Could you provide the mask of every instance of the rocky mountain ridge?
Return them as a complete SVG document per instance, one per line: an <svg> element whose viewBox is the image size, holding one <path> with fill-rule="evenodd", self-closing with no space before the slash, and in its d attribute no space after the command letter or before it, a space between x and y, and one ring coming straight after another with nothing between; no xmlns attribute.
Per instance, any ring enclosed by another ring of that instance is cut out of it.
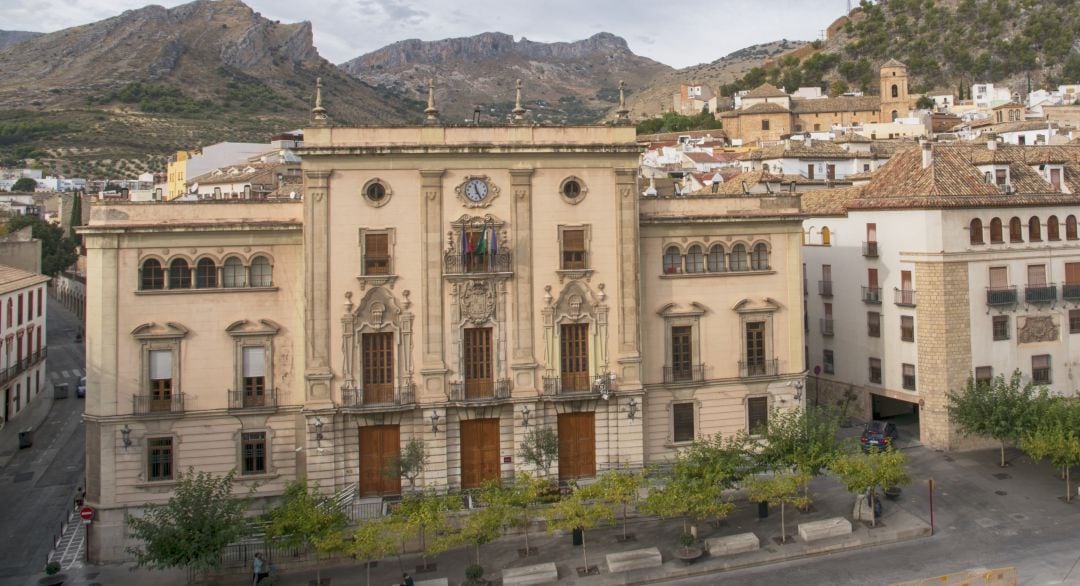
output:
<svg viewBox="0 0 1080 586"><path fill-rule="evenodd" d="M12 45L40 35L43 33L27 31L14 31L0 30L0 50Z"/></svg>

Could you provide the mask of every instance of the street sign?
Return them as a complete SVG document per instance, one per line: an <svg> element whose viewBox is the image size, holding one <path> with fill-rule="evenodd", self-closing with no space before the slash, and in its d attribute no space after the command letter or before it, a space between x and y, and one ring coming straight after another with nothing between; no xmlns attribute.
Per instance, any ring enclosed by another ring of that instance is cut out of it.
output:
<svg viewBox="0 0 1080 586"><path fill-rule="evenodd" d="M92 520L95 512L93 508L88 506L85 506L80 509L79 514L82 520L88 522Z"/></svg>

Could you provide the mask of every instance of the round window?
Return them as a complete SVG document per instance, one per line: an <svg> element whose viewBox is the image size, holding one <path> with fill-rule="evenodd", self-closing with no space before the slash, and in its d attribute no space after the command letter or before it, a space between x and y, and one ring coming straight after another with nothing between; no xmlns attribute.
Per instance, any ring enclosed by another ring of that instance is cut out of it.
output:
<svg viewBox="0 0 1080 586"><path fill-rule="evenodd" d="M367 203L375 207L380 207L386 204L390 199L392 192L388 185L378 178L374 178L365 183L362 189L363 196Z"/></svg>
<svg viewBox="0 0 1080 586"><path fill-rule="evenodd" d="M368 199L377 202L381 201L385 197L386 193L385 187L380 183L375 182L368 185L365 194Z"/></svg>
<svg viewBox="0 0 1080 586"><path fill-rule="evenodd" d="M562 197L567 203L576 204L582 200L587 190L584 184L579 178L571 176L563 180L560 185L559 192Z"/></svg>

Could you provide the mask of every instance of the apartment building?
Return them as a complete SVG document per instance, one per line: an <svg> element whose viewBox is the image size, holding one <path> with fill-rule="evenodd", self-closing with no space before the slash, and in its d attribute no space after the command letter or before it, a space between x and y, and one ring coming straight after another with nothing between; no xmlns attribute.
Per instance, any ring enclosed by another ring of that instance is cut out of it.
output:
<svg viewBox="0 0 1080 586"><path fill-rule="evenodd" d="M3 399L1 425L16 424L20 415L47 385L45 358L46 354L46 327L47 313L45 291L49 278L43 275L0 264L0 395Z"/></svg>

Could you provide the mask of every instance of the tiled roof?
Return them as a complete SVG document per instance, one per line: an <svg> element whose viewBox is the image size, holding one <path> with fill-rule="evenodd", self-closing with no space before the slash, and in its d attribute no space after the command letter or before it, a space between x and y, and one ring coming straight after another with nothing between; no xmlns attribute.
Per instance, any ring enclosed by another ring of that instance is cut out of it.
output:
<svg viewBox="0 0 1080 586"><path fill-rule="evenodd" d="M816 141L812 140L806 141L792 140L783 153L785 157L790 158L813 159L849 159L857 156L849 152L837 144L830 141Z"/></svg>
<svg viewBox="0 0 1080 586"><path fill-rule="evenodd" d="M1011 109L1015 108L1026 109L1025 105L1012 101L993 107L992 110L1007 109Z"/></svg>
<svg viewBox="0 0 1080 586"><path fill-rule="evenodd" d="M906 65L894 58L891 58L881 66L884 67L906 67Z"/></svg>
<svg viewBox="0 0 1080 586"><path fill-rule="evenodd" d="M842 188L808 190L802 194L802 206L807 215L816 216L846 215L846 206L853 200L861 196L862 187L844 187Z"/></svg>
<svg viewBox="0 0 1080 586"><path fill-rule="evenodd" d="M682 154L695 163L713 163L718 164L725 161L705 152L686 152Z"/></svg>
<svg viewBox="0 0 1080 586"><path fill-rule="evenodd" d="M743 99L752 98L788 97L788 94L782 91L775 86L769 83L763 83L763 84L750 91L742 97Z"/></svg>
<svg viewBox="0 0 1080 586"><path fill-rule="evenodd" d="M854 132L846 132L834 138L834 142L839 144L852 143L870 143L871 141L868 137Z"/></svg>
<svg viewBox="0 0 1080 586"><path fill-rule="evenodd" d="M879 111L881 102L879 96L842 96L833 98L809 99L797 99L792 101L791 111L795 113L849 112L862 111Z"/></svg>
<svg viewBox="0 0 1080 586"><path fill-rule="evenodd" d="M5 265L0 265L0 294L3 294L33 286L45 282L49 281L49 277Z"/></svg>
<svg viewBox="0 0 1080 586"><path fill-rule="evenodd" d="M1043 121L1031 120L1033 121L1017 121L1001 124L994 126L993 131L998 133L1031 131L1038 130L1045 130L1049 128L1058 128L1057 123L1050 123Z"/></svg>
<svg viewBox="0 0 1080 586"><path fill-rule="evenodd" d="M739 110L736 115L751 114L774 113L790 113L790 111L782 105L774 103L758 103L749 107Z"/></svg>

